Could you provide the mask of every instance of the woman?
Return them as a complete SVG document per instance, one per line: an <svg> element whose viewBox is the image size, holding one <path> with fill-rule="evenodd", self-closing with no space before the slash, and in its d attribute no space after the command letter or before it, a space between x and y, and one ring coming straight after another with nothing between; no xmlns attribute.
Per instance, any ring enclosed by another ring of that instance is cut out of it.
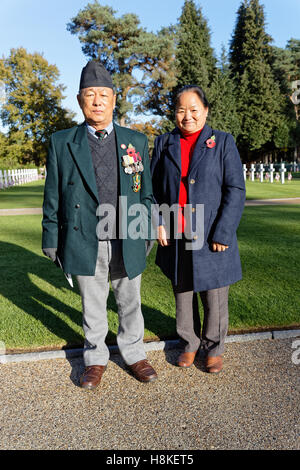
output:
<svg viewBox="0 0 300 470"><path fill-rule="evenodd" d="M161 214L158 229L158 246L156 262L166 276L171 280L176 302L176 328L183 345L183 350L176 364L181 367L190 367L193 363L199 347L203 348L206 354L206 369L210 374L222 371L224 346L228 325L228 296L229 286L241 279L242 275L236 233L243 210L245 198L245 187L241 162L233 137L227 133L211 129L206 123L209 105L202 89L197 86L187 85L178 92L175 103L176 121L177 127L171 132L156 138L151 165L155 201L159 206L166 203L169 207L178 203L178 217L171 217L171 227L167 227L167 219ZM202 333L198 308L198 291L204 308L204 318Z"/></svg>

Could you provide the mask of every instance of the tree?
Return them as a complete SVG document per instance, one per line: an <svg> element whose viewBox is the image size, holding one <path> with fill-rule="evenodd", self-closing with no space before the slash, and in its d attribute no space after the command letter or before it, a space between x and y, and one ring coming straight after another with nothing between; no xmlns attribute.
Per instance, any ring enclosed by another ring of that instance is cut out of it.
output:
<svg viewBox="0 0 300 470"><path fill-rule="evenodd" d="M292 38L288 41L286 48L290 53L291 53L293 66L291 72L290 79L293 80L299 80L300 78L300 40Z"/></svg>
<svg viewBox="0 0 300 470"><path fill-rule="evenodd" d="M215 73L216 61L213 50L210 45L210 31L205 18L203 17L201 9L196 7L194 0L185 0L181 15L179 19L178 32L178 44L176 50L176 55L178 74L178 78L177 89L188 84L193 84L201 86L206 93Z"/></svg>
<svg viewBox="0 0 300 470"><path fill-rule="evenodd" d="M294 39L293 38L288 41L286 48L291 54L293 67L290 73L290 78L292 85L292 94L291 98L294 108L295 116L298 123L294 123L293 128L291 133L292 137L295 147L299 147L300 143L300 116L299 95L300 83L299 85L300 77L300 40ZM294 156L297 157L297 148L295 148L295 152ZM294 95L296 92L296 96Z"/></svg>
<svg viewBox="0 0 300 470"><path fill-rule="evenodd" d="M83 53L90 59L99 59L112 75L117 94L116 116L122 126L129 121L129 112L134 109L134 95L146 95L144 106L148 103L150 109L158 109L157 101L153 103L146 91L154 90L154 80L161 97L164 95L164 82L168 80L167 73L168 65L172 60L172 53L170 54L171 41L169 37L162 34L156 35L147 31L141 27L138 17L134 14L125 14L118 18L115 10L107 6L102 6L95 0L94 4L90 3L73 18L67 27L71 34L77 34L82 45ZM152 75L152 83L149 84L149 79Z"/></svg>
<svg viewBox="0 0 300 470"><path fill-rule="evenodd" d="M149 147L149 154L151 158L151 156L154 146L154 141L157 136L161 134L160 129L159 123L154 119L150 119L152 120L145 122L141 122L131 123L130 128L146 135L148 139Z"/></svg>
<svg viewBox="0 0 300 470"><path fill-rule="evenodd" d="M232 134L236 139L241 131L240 122L235 99L236 91L234 81L231 79L230 74L228 60L224 46L223 45L220 60L212 81L208 95L208 99L210 104L210 110L208 118L208 122L213 128L222 130Z"/></svg>
<svg viewBox="0 0 300 470"><path fill-rule="evenodd" d="M300 80L300 40L290 39L287 43L286 48L284 49L276 47L273 47L273 53L274 59L272 65L276 77L280 84L283 93L289 94L291 100L293 103L293 93L296 88L300 88L296 86L295 82ZM294 109L297 119L299 119L299 106L295 105Z"/></svg>
<svg viewBox="0 0 300 470"><path fill-rule="evenodd" d="M297 158L297 147L300 143L300 125L299 118L300 114L299 109L300 109L298 101L299 101L300 67L300 40L290 39L287 44L285 49L274 47L273 50L273 55L274 59L272 65L274 73L280 85L281 93L290 98L290 99L286 101L285 112L286 118L281 127L275 134L275 142L277 147L279 147L279 143L285 142L281 147L294 147L294 157ZM296 97L295 94L295 88L296 90Z"/></svg>
<svg viewBox="0 0 300 470"><path fill-rule="evenodd" d="M5 85L5 100L2 104L0 114L3 125L8 127L6 156L21 163L33 163L37 165L44 164L50 135L57 130L70 127L74 124L71 114L61 106L63 86L56 84L59 74L57 67L49 64L43 56L37 53L31 54L23 48L10 50L10 57L0 59L0 79Z"/></svg>
<svg viewBox="0 0 300 470"><path fill-rule="evenodd" d="M177 84L176 49L176 35L177 29L175 25L161 30L157 34L160 44L161 51L158 54L158 58L155 67L150 67L144 74L143 81L140 85L144 92L139 104L136 108L137 112L146 114L150 112L154 115L161 116L167 129L175 127L172 121L174 117L173 104L173 91Z"/></svg>
<svg viewBox="0 0 300 470"><path fill-rule="evenodd" d="M273 137L285 119L284 112L286 101L286 97L281 94L279 84L275 78L271 67L272 59L272 49L270 45L272 39L265 31L264 7L259 4L259 0L243 0L237 14L237 19L230 46L230 70L231 76L235 82L237 93L237 109L240 116L241 130L238 140L238 145L244 159L255 159L264 152L269 150L275 146Z"/></svg>
<svg viewBox="0 0 300 470"><path fill-rule="evenodd" d="M0 132L0 169L6 167L7 165L7 156L8 140L4 133ZM13 158L12 161L9 162L8 166L12 166L10 164L11 162L13 167L16 163L17 163Z"/></svg>

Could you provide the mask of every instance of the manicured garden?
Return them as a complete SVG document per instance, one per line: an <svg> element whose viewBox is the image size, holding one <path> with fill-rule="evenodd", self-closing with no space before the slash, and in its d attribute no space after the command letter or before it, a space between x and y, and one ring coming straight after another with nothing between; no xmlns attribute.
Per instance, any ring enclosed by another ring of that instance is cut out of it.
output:
<svg viewBox="0 0 300 470"><path fill-rule="evenodd" d="M10 187L4 190L0 191L0 209L23 208L37 208L42 206L43 198L44 182L40 180L26 185ZM295 178L291 181L286 181L284 185L279 182L270 183L265 181L261 183L257 181L252 182L247 180L246 184L247 200L258 199L283 198L289 198L300 197L300 179Z"/></svg>
<svg viewBox="0 0 300 470"><path fill-rule="evenodd" d="M8 351L82 346L83 338L81 322L81 302L76 280L72 291L61 271L53 263L43 256L41 249L41 215L0 216L0 268L1 272L0 295L0 341L4 342ZM232 286L230 292L230 332L300 326L300 319L298 303L300 260L300 205L246 207L238 232L239 243L244 275L243 281ZM142 305L145 322L145 340L175 338L175 306L171 286L155 264L155 255L156 247L154 247L148 259L147 268L143 275L142 288ZM9 189L0 192L0 209L10 207L40 207L42 198L42 184L34 184ZM109 334L107 339L108 343L114 343L118 327L117 309L112 291L108 302ZM256 198L261 191L257 182L250 184L246 186ZM289 184L290 191L286 197L290 197L297 185Z"/></svg>

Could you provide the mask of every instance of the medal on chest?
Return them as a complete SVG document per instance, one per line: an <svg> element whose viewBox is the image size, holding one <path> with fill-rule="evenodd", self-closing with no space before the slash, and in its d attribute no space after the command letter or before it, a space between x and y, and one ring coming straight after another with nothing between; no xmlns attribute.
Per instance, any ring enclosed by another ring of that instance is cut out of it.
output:
<svg viewBox="0 0 300 470"><path fill-rule="evenodd" d="M141 177L139 173L135 173L133 177L133 190L134 192L138 192L141 188Z"/></svg>
<svg viewBox="0 0 300 470"><path fill-rule="evenodd" d="M142 162L142 159L139 152L136 152L135 147L130 143L127 148L125 144L122 144L121 147L124 151L126 149L126 154L122 156L122 165L125 173L132 176L133 180L133 184L132 188L134 192L138 192L141 188L141 176L140 174L144 169Z"/></svg>

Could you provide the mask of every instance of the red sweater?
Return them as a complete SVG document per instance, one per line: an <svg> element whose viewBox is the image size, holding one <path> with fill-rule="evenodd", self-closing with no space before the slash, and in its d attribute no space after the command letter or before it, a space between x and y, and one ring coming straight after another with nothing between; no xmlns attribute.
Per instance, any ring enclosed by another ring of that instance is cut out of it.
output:
<svg viewBox="0 0 300 470"><path fill-rule="evenodd" d="M179 196L179 204L182 210L179 214L178 223L178 233L184 232L185 224L185 220L183 214L183 210L184 206L188 203L188 179L187 177L191 160L193 155L194 149L198 138L202 130L202 129L192 134L181 134L180 140L181 148L181 176Z"/></svg>

